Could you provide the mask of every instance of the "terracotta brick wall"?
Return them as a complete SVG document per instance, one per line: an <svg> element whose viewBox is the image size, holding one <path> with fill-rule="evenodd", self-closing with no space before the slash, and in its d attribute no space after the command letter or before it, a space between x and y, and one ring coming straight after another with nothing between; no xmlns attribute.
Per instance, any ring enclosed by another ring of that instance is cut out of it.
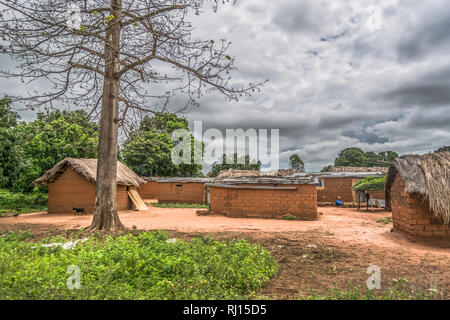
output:
<svg viewBox="0 0 450 320"><path fill-rule="evenodd" d="M371 196L376 199L385 200L385 192L383 191L374 191L370 193L373 195Z"/></svg>
<svg viewBox="0 0 450 320"><path fill-rule="evenodd" d="M148 181L148 182L142 185L138 188L138 192L143 199L157 199L158 195L157 182L155 181Z"/></svg>
<svg viewBox="0 0 450 320"><path fill-rule="evenodd" d="M117 203L118 209L119 211L124 210L129 210L134 208L134 206L132 202L127 193L127 186L122 185L118 185L117 188ZM128 186L129 189L133 189L136 190L137 188L133 186Z"/></svg>
<svg viewBox="0 0 450 320"><path fill-rule="evenodd" d="M84 208L87 213L93 213L95 198L95 185L89 182L82 176L72 169L68 169L63 174L58 177L54 183L49 184L48 203L48 213L72 213L72 207ZM118 186L117 193L118 210L126 210L132 208L131 202L126 193L126 186Z"/></svg>
<svg viewBox="0 0 450 320"><path fill-rule="evenodd" d="M343 178L327 178L321 179L324 184L324 190L317 190L318 202L333 202L336 200L340 200L344 202L356 202L356 197L355 193L352 189L352 186L358 181L362 178L345 177ZM385 196L384 191L374 191L372 194L375 199L380 199L384 200Z"/></svg>
<svg viewBox="0 0 450 320"><path fill-rule="evenodd" d="M317 198L316 185L283 185L297 187L297 190L266 190L244 189L232 189L220 187L209 187L210 197L210 211L214 214L221 214L232 217L282 218L286 215L293 215L300 219L311 220L316 220L318 216L317 213Z"/></svg>
<svg viewBox="0 0 450 320"><path fill-rule="evenodd" d="M407 193L405 191L405 184L401 177L397 174L391 187L391 206L394 230L403 232L413 236L424 237L450 238L450 227L445 225L434 216L433 212L429 209L429 205L428 201L423 201L419 195Z"/></svg>
<svg viewBox="0 0 450 320"><path fill-rule="evenodd" d="M317 194L318 202L333 202L336 200L340 200L344 202L355 202L356 198L351 188L355 182L359 180L351 177L344 178L326 178L322 179L324 186L324 190L317 190Z"/></svg>
<svg viewBox="0 0 450 320"><path fill-rule="evenodd" d="M157 182L158 196L158 203L206 203L205 190L204 183L194 183L190 182L186 183L174 182Z"/></svg>

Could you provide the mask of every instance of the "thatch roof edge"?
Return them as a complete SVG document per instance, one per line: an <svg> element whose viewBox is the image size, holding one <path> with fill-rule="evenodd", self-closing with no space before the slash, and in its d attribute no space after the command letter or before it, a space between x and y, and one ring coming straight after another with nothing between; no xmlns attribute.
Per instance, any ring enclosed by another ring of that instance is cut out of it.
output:
<svg viewBox="0 0 450 320"><path fill-rule="evenodd" d="M450 152L443 152L441 153L435 153L427 154L422 156L418 155L407 155L397 158L394 164L389 167L386 182L386 194L388 199L391 187L398 172L405 184L405 192L417 194L421 195L424 199L428 200L430 208L438 218L442 218L446 225L450 223Z"/></svg>
<svg viewBox="0 0 450 320"><path fill-rule="evenodd" d="M42 176L34 181L34 185L42 185L54 182L67 168L71 168L81 175L91 183L96 183L96 175L97 159L87 159L65 158L65 159L57 163L53 168L49 170ZM128 185L132 185L137 187L146 182L138 176L124 164L118 161L117 166L117 184Z"/></svg>

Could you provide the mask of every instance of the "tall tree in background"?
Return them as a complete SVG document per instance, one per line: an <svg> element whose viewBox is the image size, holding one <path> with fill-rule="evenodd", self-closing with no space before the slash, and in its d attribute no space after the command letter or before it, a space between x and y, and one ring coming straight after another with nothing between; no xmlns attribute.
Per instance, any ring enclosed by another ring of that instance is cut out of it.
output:
<svg viewBox="0 0 450 320"><path fill-rule="evenodd" d="M121 156L124 162L136 173L141 176L186 176L191 177L201 175L202 165L194 163L194 156L195 152L193 149L198 145L194 143L194 137L191 134L191 157L192 163L188 164L182 163L178 165L173 163L171 159L172 148L174 147L174 143L171 138L172 132L177 129L182 129L189 130L188 121L183 117L167 113L161 113L151 117L147 117L142 120L138 129L133 131L126 140L121 151ZM200 154L203 150L199 150Z"/></svg>
<svg viewBox="0 0 450 320"><path fill-rule="evenodd" d="M298 154L293 154L289 157L290 167L292 169L302 171L304 172L305 170L304 163L303 161Z"/></svg>
<svg viewBox="0 0 450 320"><path fill-rule="evenodd" d="M392 162L398 157L397 153L393 151L387 151L376 153L371 151L365 152L359 148L352 147L341 150L338 156L335 160L335 166L352 166L356 167L361 166L371 167L384 166L388 166Z"/></svg>
<svg viewBox="0 0 450 320"><path fill-rule="evenodd" d="M124 228L117 213L116 192L116 178L118 143L118 127L127 125L127 117L140 116L143 112L155 112L155 103L160 106L158 99L164 100L163 109L167 107L167 99L180 93L188 96L188 105L194 105L196 99L202 97L204 92L218 91L227 98L237 100L240 95L249 94L260 87L258 83L236 88L230 85L229 73L234 70L234 59L225 53L230 43L224 40L216 43L213 39L199 40L192 38L193 27L186 19L190 13L198 14L203 0L123 0L69 1L63 0L0 0L0 4L4 9L0 18L3 50L18 62L17 72L3 72L3 76L18 78L27 83L37 80L46 80L55 87L50 91L36 92L29 97L13 99L22 102L32 109L56 101L77 104L90 109L89 113L99 117L99 142L96 193L93 221L89 229L107 230Z"/></svg>
<svg viewBox="0 0 450 320"><path fill-rule="evenodd" d="M241 159L236 152L235 154L227 156L226 154L222 155L222 161L220 164L219 162L213 163L211 170L208 174L209 177L215 177L223 170L235 169L238 170L255 170L260 171L261 167L261 161L255 161L251 159L249 155L245 155Z"/></svg>
<svg viewBox="0 0 450 320"><path fill-rule="evenodd" d="M363 166L371 167L380 166L380 163L378 162L379 158L378 154L374 152L370 151L365 153L366 160Z"/></svg>
<svg viewBox="0 0 450 320"><path fill-rule="evenodd" d="M16 141L14 133L14 129L20 116L11 109L11 101L6 97L1 99L0 100L0 188L11 188L12 184L11 173L14 169L14 148Z"/></svg>
<svg viewBox="0 0 450 320"><path fill-rule="evenodd" d="M365 152L359 148L353 147L352 147L341 150L337 158L335 159L334 164L336 166L365 166L367 159Z"/></svg>
<svg viewBox="0 0 450 320"><path fill-rule="evenodd" d="M441 147L434 151L437 153L440 152L450 152L450 146L445 146Z"/></svg>
<svg viewBox="0 0 450 320"><path fill-rule="evenodd" d="M397 158L399 157L398 153L393 151L386 151L378 153L378 156L382 163L378 165L385 166L389 165L387 163L391 163ZM388 162L386 163L384 163L383 165L383 162Z"/></svg>
<svg viewBox="0 0 450 320"><path fill-rule="evenodd" d="M37 120L30 122L21 122L16 125L14 129L14 135L16 142L13 149L14 167L9 173L11 182L11 189L15 191L26 192L33 190L33 181L66 157L83 158L96 158L98 146L98 125L90 120L87 116L86 112L82 110L70 111L61 111L57 110L52 112L41 112L37 114Z"/></svg>

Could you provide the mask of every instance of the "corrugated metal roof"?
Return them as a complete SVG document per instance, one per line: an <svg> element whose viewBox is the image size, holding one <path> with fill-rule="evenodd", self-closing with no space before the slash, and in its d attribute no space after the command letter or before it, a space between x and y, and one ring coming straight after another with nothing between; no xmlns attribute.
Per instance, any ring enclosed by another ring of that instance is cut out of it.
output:
<svg viewBox="0 0 450 320"><path fill-rule="evenodd" d="M254 177L250 177L228 178L214 179L214 183L231 184L318 184L318 178L311 175L304 175L306 176L284 177L272 177L266 176Z"/></svg>
<svg viewBox="0 0 450 320"><path fill-rule="evenodd" d="M378 166L370 167L362 167L342 166L333 166L327 171L330 172L352 172L356 173L367 172L378 172L387 173L388 169L388 167L382 167Z"/></svg>
<svg viewBox="0 0 450 320"><path fill-rule="evenodd" d="M298 173L288 176L291 177L298 177L307 175L311 175L320 178L343 178L347 177L362 178L369 176L385 176L385 174L381 172L319 172L317 173Z"/></svg>
<svg viewBox="0 0 450 320"><path fill-rule="evenodd" d="M166 178L152 178L155 180L151 180L161 183L206 183L211 182L215 179L211 178L210 178L190 177L170 177Z"/></svg>

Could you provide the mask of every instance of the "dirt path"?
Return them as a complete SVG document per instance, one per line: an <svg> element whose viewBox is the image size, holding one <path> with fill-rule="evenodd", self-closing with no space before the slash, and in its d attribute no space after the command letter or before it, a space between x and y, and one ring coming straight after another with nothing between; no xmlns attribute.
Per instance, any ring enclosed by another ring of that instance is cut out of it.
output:
<svg viewBox="0 0 450 320"><path fill-rule="evenodd" d="M260 243L272 252L279 264L279 272L262 292L277 298L293 298L312 289L330 288L335 283L343 287L348 280L363 285L368 277L366 270L370 263L380 266L382 274L382 283L385 287L395 278L407 278L411 285L427 290L432 287L438 287L440 296L449 298L450 288L450 247L449 243L433 242L412 242L404 235L391 232L392 224L385 220L391 216L389 212L359 212L355 209L347 208L323 207L318 209L323 213L319 221L295 221L260 219L229 218L221 216L197 216L196 209L169 209L152 207L150 210L142 212L126 211L120 213L121 221L129 228L135 227L141 230L152 230L159 229L170 230L175 237L192 237L206 232L219 239L244 238L251 242ZM89 226L92 216L54 215L35 213L16 217L0 218L0 230L5 231L11 229L29 229L34 233L77 228Z"/></svg>

